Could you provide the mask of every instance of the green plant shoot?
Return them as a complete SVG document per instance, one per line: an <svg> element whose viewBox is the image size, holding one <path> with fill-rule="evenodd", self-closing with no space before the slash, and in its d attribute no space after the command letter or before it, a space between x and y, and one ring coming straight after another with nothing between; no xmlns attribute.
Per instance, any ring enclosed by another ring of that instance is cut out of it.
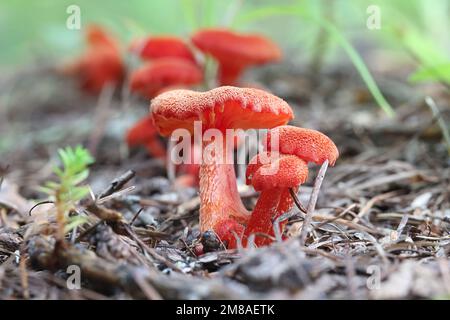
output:
<svg viewBox="0 0 450 320"><path fill-rule="evenodd" d="M84 222L78 217L73 221L67 221L68 213L74 208L76 204L89 193L88 187L82 184L87 178L89 174L88 166L95 161L88 151L81 146L76 146L75 148L69 147L57 150L61 163L61 167L55 166L53 171L57 178L57 181L48 181L40 190L48 195L50 200L54 202L56 210L56 215L58 223L59 236L59 240L63 241L64 234L77 225ZM66 227L70 225L71 229Z"/></svg>

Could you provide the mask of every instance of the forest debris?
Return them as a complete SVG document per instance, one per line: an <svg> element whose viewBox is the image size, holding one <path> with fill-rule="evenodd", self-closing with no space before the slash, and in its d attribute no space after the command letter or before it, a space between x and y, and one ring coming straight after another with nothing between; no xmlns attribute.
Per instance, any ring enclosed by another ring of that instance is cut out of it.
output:
<svg viewBox="0 0 450 320"><path fill-rule="evenodd" d="M309 284L301 291L296 295L296 298L302 300L320 300L325 298L327 293L328 293L334 289L339 286L340 279L342 282L342 278L339 275L331 275L326 273L321 276L314 282Z"/></svg>
<svg viewBox="0 0 450 320"><path fill-rule="evenodd" d="M20 246L23 240L22 236L21 236L15 231L10 229L4 228L0 228L0 252L14 252L19 249Z"/></svg>
<svg viewBox="0 0 450 320"><path fill-rule="evenodd" d="M113 262L122 260L127 261L131 263L137 264L139 262L132 258L133 256L130 252L130 250L135 250L126 245L121 240L119 235L115 234L109 226L104 223L101 223L96 226L94 231L90 234L88 238L91 245L95 246L95 251L99 257L105 258L105 259Z"/></svg>
<svg viewBox="0 0 450 320"><path fill-rule="evenodd" d="M112 181L107 189L100 193L100 195L96 198L101 199L110 195L118 191L127 183L132 179L135 177L136 173L132 170L129 170L124 173Z"/></svg>
<svg viewBox="0 0 450 320"><path fill-rule="evenodd" d="M361 208L359 214L358 212L358 216L353 219L353 222L357 223L364 215L366 215L376 202L382 201L386 199L388 199L398 194L397 190L392 192L384 193L385 194L380 194L372 198Z"/></svg>
<svg viewBox="0 0 450 320"><path fill-rule="evenodd" d="M232 277L244 282L255 290L266 290L272 287L282 288L292 290L299 290L309 283L321 273L329 269L332 265L328 260L306 257L306 254L302 251L298 241L290 241L287 243L282 243L263 248L256 250L252 249L244 251L241 258L233 264L226 267L223 272L227 274L232 274Z"/></svg>
<svg viewBox="0 0 450 320"><path fill-rule="evenodd" d="M409 179L418 177L422 177L426 174L419 172L421 171L413 170L411 171L401 172L390 175L378 177L372 179L366 182L357 185L351 188L349 192L359 191L380 186L389 184L390 183Z"/></svg>
<svg viewBox="0 0 450 320"><path fill-rule="evenodd" d="M93 201L89 201L86 205L86 209L90 212L97 216L99 219L110 222L115 222L124 221L124 219L121 213L115 210L110 209L100 205L98 205L94 202Z"/></svg>
<svg viewBox="0 0 450 320"><path fill-rule="evenodd" d="M158 296L168 299L200 299L204 298L215 299L240 299L247 298L252 296L243 285L229 281L215 279L199 281L192 277L174 274L170 276L154 272L150 269L143 267L115 264L96 256L93 252L68 245L67 251L60 251L57 257L54 256L53 243L43 237L39 236L31 239L28 244L28 252L33 265L52 270L60 268L64 269L70 265L78 265L86 279L103 287L103 290L121 288L136 298L142 298L146 296L141 287L145 280L145 292L149 295L149 286L156 290Z"/></svg>
<svg viewBox="0 0 450 320"><path fill-rule="evenodd" d="M22 197L18 192L18 186L12 183L7 179L3 179L2 184L0 188L0 206L3 206L9 209L17 212L21 215L25 217L32 206L29 201Z"/></svg>
<svg viewBox="0 0 450 320"><path fill-rule="evenodd" d="M408 260L402 262L397 270L390 274L388 278L385 282L382 282L379 289L372 290L370 293L371 297L375 299L397 299L412 295L416 297L436 297L445 294L445 289L442 285L442 281L439 270L436 265L436 263L430 264L422 264L416 261Z"/></svg>
<svg viewBox="0 0 450 320"><path fill-rule="evenodd" d="M328 160L325 160L322 165L318 173L314 183L313 190L310 197L308 204L304 222L303 221L302 229L300 233L300 243L303 247L305 244L306 238L308 234L311 222L312 221L315 208L320 189L328 166Z"/></svg>
<svg viewBox="0 0 450 320"><path fill-rule="evenodd" d="M111 285L121 287L125 287L129 289L135 289L132 283L126 275L126 270L121 270L120 265L115 265L103 259L97 257L92 251L79 249L69 244L66 250L59 250L55 252L54 247L54 243L51 239L40 236L34 236L28 242L27 249L32 265L51 270L55 270L59 268L65 268L70 265L76 265L80 267L83 273L88 279L102 283L104 285Z"/></svg>
<svg viewBox="0 0 450 320"><path fill-rule="evenodd" d="M426 209L427 205L431 198L433 194L430 192L426 192L421 194L414 199L411 204L411 208L416 209Z"/></svg>
<svg viewBox="0 0 450 320"><path fill-rule="evenodd" d="M230 261L233 261L241 257L241 254L235 252L223 251L217 251L215 252L209 252L200 256L198 259L199 262L204 263L210 263L215 262L218 264L223 264L230 263Z"/></svg>

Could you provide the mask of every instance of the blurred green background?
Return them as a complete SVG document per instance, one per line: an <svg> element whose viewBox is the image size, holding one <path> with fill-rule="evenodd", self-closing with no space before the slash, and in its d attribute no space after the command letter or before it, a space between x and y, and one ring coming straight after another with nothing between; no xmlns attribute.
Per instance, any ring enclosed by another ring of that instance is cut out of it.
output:
<svg viewBox="0 0 450 320"><path fill-rule="evenodd" d="M92 22L101 23L121 38L124 45L133 38L147 34L176 34L187 38L196 29L207 26L226 26L237 30L263 33L273 38L286 52L287 60L300 64L310 60L319 53L324 56L320 63L338 63L344 59L345 45L349 45L362 55L373 49L386 51L392 57L413 65L417 72L411 76L413 80L424 81L428 80L450 82L450 39L449 34L450 0L359 0L355 1L341 0L201 0L115 0L103 1L81 0L43 0L39 1L19 0L3 0L0 4L0 67L11 67L31 62L37 58L58 59L75 55L83 49L82 31L66 29L67 7L74 4L80 6L82 27ZM381 30L370 30L365 26L369 15L366 10L371 5L379 5L381 16ZM350 52L350 60L355 62ZM365 59L370 69L371 63Z"/></svg>

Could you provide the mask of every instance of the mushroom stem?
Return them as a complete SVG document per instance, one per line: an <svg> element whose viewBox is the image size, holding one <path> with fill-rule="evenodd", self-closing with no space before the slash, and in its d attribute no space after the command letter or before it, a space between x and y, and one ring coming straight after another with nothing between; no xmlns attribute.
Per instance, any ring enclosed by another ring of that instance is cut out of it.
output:
<svg viewBox="0 0 450 320"><path fill-rule="evenodd" d="M236 84L238 79L242 72L243 68L241 65L235 64L220 64L218 68L218 78L220 85L224 86L225 85L234 85Z"/></svg>
<svg viewBox="0 0 450 320"><path fill-rule="evenodd" d="M247 241L251 234L255 234L255 238L254 243L258 246L264 246L272 243L271 237L275 236L273 227L273 223L278 217L292 208L294 204L293 198L291 197L289 188L276 188L272 189L268 189L261 192L253 212L245 230L243 238L243 246L247 246ZM279 228L281 235L287 222L287 219L279 223ZM262 236L257 234L263 234L268 236Z"/></svg>
<svg viewBox="0 0 450 320"><path fill-rule="evenodd" d="M235 239L234 233L241 237L244 227L243 225L248 221L250 214L245 208L239 195L237 188L236 178L233 164L229 161L224 161L230 156L224 151L223 158L213 153L207 162L203 161L200 167L199 180L201 206L200 209L200 228L202 232L209 230L213 230L223 242L233 243ZM216 147L214 141L209 143L204 144L204 148Z"/></svg>

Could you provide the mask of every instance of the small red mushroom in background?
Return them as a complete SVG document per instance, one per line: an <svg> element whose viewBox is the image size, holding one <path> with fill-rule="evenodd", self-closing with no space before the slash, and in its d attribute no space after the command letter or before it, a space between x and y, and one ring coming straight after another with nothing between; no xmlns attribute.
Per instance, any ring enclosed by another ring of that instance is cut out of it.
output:
<svg viewBox="0 0 450 320"><path fill-rule="evenodd" d="M150 37L143 39L134 41L130 46L130 50L136 53L144 60L150 61L131 73L130 80L130 90L145 98L151 99L157 95L169 90L184 88L193 85L200 83L203 79L203 73L196 63L194 56L186 43L181 39L174 37L166 36L168 37ZM166 149L159 140L151 116L140 120L128 133L127 140L129 146L138 145L145 145L150 154L159 158L165 159L166 153ZM187 173L185 177L180 177L179 182L182 185L195 185L195 178L190 177L192 171L195 175L196 167L183 166L180 171Z"/></svg>
<svg viewBox="0 0 450 320"><path fill-rule="evenodd" d="M182 39L172 36L159 36L155 37L148 37L143 39L139 39L132 42L129 50L139 55L140 58L144 60L153 60L170 57L175 58L183 59L188 61L194 64L197 64L194 55L188 45Z"/></svg>
<svg viewBox="0 0 450 320"><path fill-rule="evenodd" d="M218 129L226 138L225 129L248 129L269 128L287 123L293 116L293 112L287 103L283 100L262 90L226 86L213 89L206 92L197 92L189 90L175 90L166 92L153 99L151 103L151 112L156 126L161 135L168 136L177 129L182 128L187 130L192 134L194 130L194 121L201 121L202 133L210 129ZM203 142L203 150L221 150L220 154L213 153L208 155L206 162L204 154L199 174L200 200L200 232L214 231L220 239L231 247L235 246L236 236L241 237L250 215L244 206L238 193L233 161L230 161L231 153L224 145L228 142L213 139Z"/></svg>
<svg viewBox="0 0 450 320"><path fill-rule="evenodd" d="M138 121L132 128L128 130L126 137L126 141L128 146L132 147L142 145L144 145L149 153L150 154L155 157L165 159L166 153L166 149L163 143L159 140L159 136L157 131L155 127L151 116L146 116L146 117Z"/></svg>
<svg viewBox="0 0 450 320"><path fill-rule="evenodd" d="M77 77L83 89L93 94L99 94L104 87L109 84L116 86L120 83L124 75L124 67L118 45L112 36L111 36L102 28L96 25L92 25L87 28L86 34L87 50L75 61L63 67L63 73Z"/></svg>
<svg viewBox="0 0 450 320"><path fill-rule="evenodd" d="M338 149L331 139L319 131L286 125L267 130L267 146L268 154L279 151L279 156L274 160L264 164L260 160L261 154L257 155L251 162L247 168L247 184L252 184L257 191L262 191L244 233L243 244L245 245L251 234L255 234L255 245L260 246L268 245L273 241L270 237L274 235L273 222L282 214L290 210L295 203L290 193L290 188L296 193L299 186L306 181L308 173L307 162L312 162L318 164L328 161L330 165L334 165L339 155ZM282 235L286 221L279 223L280 232ZM270 171L262 172L263 169L273 169L272 174ZM277 144L272 140L277 136ZM262 233L269 236L261 236L257 233Z"/></svg>
<svg viewBox="0 0 450 320"><path fill-rule="evenodd" d="M161 141L158 133L152 119L151 114L136 122L127 132L126 141L129 147L144 146L150 155L165 161L167 153L166 146ZM178 187L193 187L198 186L199 165L194 160L194 152L198 153L202 150L194 144L192 144L191 154L187 156L192 160L188 163L179 165L176 171L180 174L174 181L174 185Z"/></svg>
<svg viewBox="0 0 450 320"><path fill-rule="evenodd" d="M191 39L195 46L205 53L210 55L216 59L218 63L218 81L220 85L236 85L239 77L245 69L253 65L259 65L280 60L282 55L280 48L274 43L263 36L255 34L241 34L225 29L212 28L201 30L194 34Z"/></svg>
<svg viewBox="0 0 450 320"><path fill-rule="evenodd" d="M152 98L168 88L191 86L201 83L203 79L203 71L195 64L186 60L178 58L161 58L148 63L134 71L131 76L130 85L131 91L137 93L146 98Z"/></svg>
<svg viewBox="0 0 450 320"><path fill-rule="evenodd" d="M117 50L119 49L118 44L111 35L109 35L102 27L92 24L94 25L89 25L87 28L86 34L85 36L87 44L91 47L108 47L112 49Z"/></svg>

